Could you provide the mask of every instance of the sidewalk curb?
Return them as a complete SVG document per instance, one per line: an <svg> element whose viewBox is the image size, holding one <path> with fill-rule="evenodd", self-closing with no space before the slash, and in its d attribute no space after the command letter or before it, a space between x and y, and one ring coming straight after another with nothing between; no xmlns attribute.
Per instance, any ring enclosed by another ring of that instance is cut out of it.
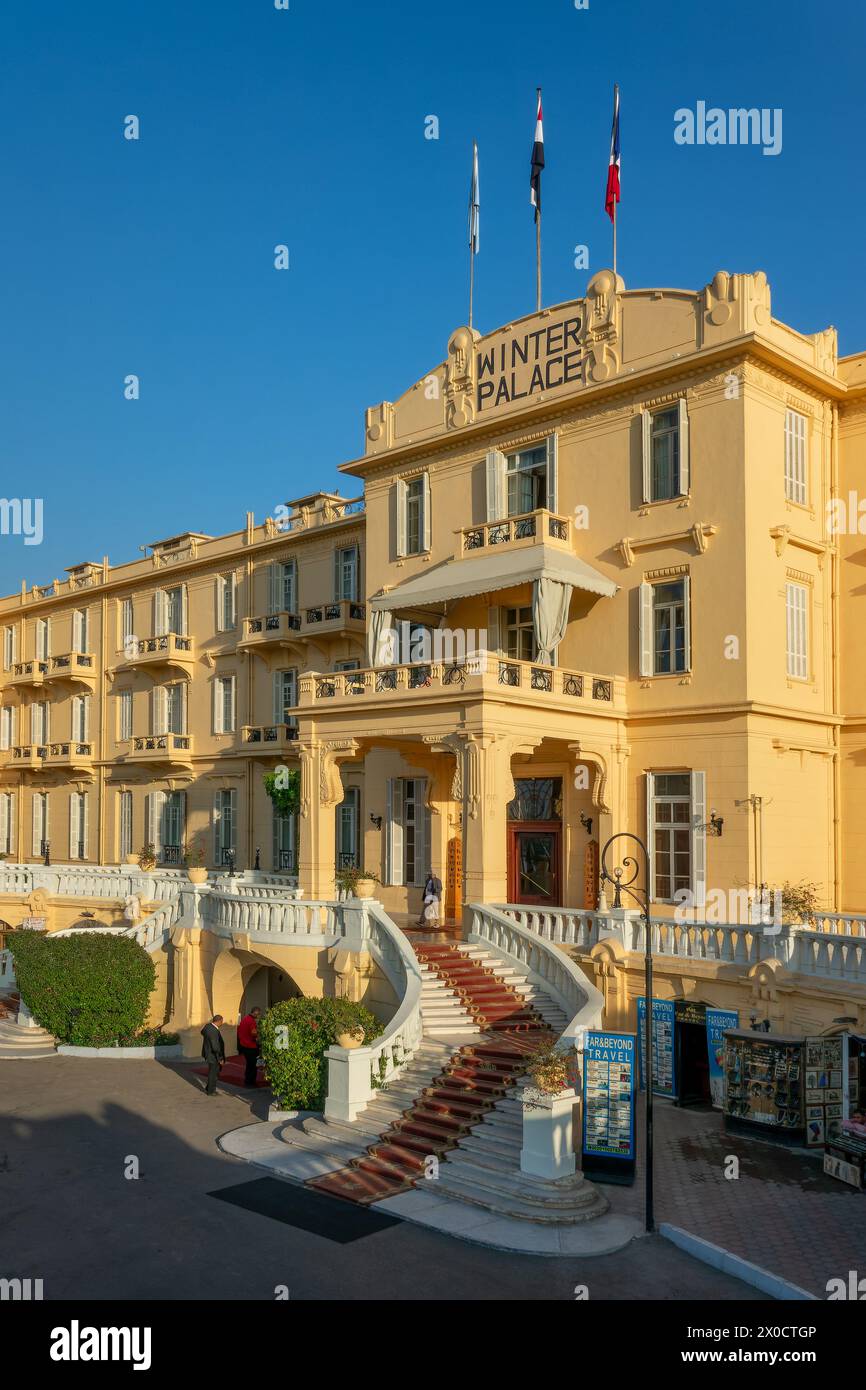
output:
<svg viewBox="0 0 866 1390"><path fill-rule="evenodd" d="M661 1223L658 1228L659 1234L684 1251L704 1263L741 1280L778 1300L793 1301L820 1301L816 1295L712 1243L669 1223Z"/></svg>

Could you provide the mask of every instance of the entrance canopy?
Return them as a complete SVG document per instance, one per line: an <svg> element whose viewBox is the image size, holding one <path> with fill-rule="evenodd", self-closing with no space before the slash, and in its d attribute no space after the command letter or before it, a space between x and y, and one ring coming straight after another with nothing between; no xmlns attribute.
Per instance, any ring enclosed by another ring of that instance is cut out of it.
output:
<svg viewBox="0 0 866 1390"><path fill-rule="evenodd" d="M546 579L609 598L617 592L617 585L578 557L542 544L518 551L509 550L453 560L421 574L370 600L369 607L375 612L393 612L405 608L421 608L438 605L446 601L510 588L524 583Z"/></svg>

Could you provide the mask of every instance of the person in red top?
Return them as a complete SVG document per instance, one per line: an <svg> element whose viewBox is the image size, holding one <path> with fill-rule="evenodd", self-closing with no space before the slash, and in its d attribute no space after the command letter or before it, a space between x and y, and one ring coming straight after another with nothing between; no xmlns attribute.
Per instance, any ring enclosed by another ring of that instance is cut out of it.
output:
<svg viewBox="0 0 866 1390"><path fill-rule="evenodd" d="M244 1086L249 1087L255 1087L257 1080L257 1061L259 1052L258 1043L258 1020L261 1015L261 1009L255 1006L241 1021L238 1027L238 1047L245 1060L245 1071Z"/></svg>

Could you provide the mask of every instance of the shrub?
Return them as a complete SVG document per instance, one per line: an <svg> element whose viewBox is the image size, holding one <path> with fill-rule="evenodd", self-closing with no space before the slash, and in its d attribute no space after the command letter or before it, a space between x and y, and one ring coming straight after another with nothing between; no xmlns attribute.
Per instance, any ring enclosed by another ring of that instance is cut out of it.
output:
<svg viewBox="0 0 866 1390"><path fill-rule="evenodd" d="M26 930L10 933L8 944L12 952L20 995L39 1025L49 1030L59 1041L76 1046L105 1047L141 1033L155 982L155 965L146 951L132 938L96 932L57 938Z"/></svg>
<svg viewBox="0 0 866 1390"><path fill-rule="evenodd" d="M383 1026L371 1012L360 1005L344 999L297 998L278 1003L259 1021L258 1035L260 1050L275 1099L283 1109L322 1110L327 1094L328 1063L323 1053L336 1042L337 1034L362 1029L366 1045L383 1033Z"/></svg>

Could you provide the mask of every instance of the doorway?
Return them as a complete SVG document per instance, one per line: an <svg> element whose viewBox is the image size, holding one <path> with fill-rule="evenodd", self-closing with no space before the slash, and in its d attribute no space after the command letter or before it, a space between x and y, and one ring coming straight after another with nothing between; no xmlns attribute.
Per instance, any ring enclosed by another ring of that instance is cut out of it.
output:
<svg viewBox="0 0 866 1390"><path fill-rule="evenodd" d="M706 1018L706 1005L691 1001L675 1001L675 1073L678 1083L677 1103L681 1106L712 1105Z"/></svg>
<svg viewBox="0 0 866 1390"><path fill-rule="evenodd" d="M508 863L509 901L518 904L556 906L560 904L561 827L547 822L522 822L509 826L509 859Z"/></svg>

